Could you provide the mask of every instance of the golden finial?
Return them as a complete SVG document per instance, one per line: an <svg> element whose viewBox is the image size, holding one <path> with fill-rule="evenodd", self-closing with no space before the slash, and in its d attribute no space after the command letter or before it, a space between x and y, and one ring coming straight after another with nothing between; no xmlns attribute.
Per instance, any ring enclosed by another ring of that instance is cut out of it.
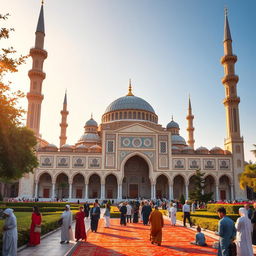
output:
<svg viewBox="0 0 256 256"><path fill-rule="evenodd" d="M91 113L91 119L93 119L93 113Z"/></svg>
<svg viewBox="0 0 256 256"><path fill-rule="evenodd" d="M173 122L173 114L171 119L172 119Z"/></svg>
<svg viewBox="0 0 256 256"><path fill-rule="evenodd" d="M42 0L41 3L43 6L44 4L44 0Z"/></svg>
<svg viewBox="0 0 256 256"><path fill-rule="evenodd" d="M129 88L127 96L134 96L132 92L131 78L130 80L129 78Z"/></svg>
<svg viewBox="0 0 256 256"><path fill-rule="evenodd" d="M225 5L224 10L225 17L226 16L228 16L228 9Z"/></svg>

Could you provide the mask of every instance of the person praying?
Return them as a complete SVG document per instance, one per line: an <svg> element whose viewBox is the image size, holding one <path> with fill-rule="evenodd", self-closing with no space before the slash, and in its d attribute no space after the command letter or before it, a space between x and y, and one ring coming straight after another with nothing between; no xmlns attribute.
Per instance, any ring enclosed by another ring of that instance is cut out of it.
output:
<svg viewBox="0 0 256 256"><path fill-rule="evenodd" d="M13 209L7 208L9 209L4 210L3 215L4 213L5 222L3 226L3 238L2 255L5 256L16 256L17 254L17 243L18 239L17 228L17 224L16 217L13 212Z"/></svg>

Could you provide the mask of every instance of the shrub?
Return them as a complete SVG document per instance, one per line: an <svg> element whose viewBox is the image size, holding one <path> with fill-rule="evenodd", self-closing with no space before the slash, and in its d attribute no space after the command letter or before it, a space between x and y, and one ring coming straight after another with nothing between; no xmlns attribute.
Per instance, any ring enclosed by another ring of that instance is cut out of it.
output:
<svg viewBox="0 0 256 256"><path fill-rule="evenodd" d="M40 213L41 212L57 212L62 211L65 209L62 207L41 207L39 206ZM14 207L10 207L15 211L13 212L29 212L33 213L32 212L33 207L29 207L25 206L24 207L18 206L19 207L15 206ZM69 209L73 210L77 210L80 208L76 207L72 207ZM7 207L0 206L0 210L5 210L6 208Z"/></svg>
<svg viewBox="0 0 256 256"><path fill-rule="evenodd" d="M207 211L210 212L214 212L216 213L218 208L223 207L226 209L227 214L238 214L238 212L239 208L243 207L243 204L207 204ZM250 205L251 207L253 206L251 205Z"/></svg>
<svg viewBox="0 0 256 256"><path fill-rule="evenodd" d="M61 202L57 203L53 202L0 202L0 206L5 206L6 208L11 207L11 208L16 206L19 207L31 207L35 206L42 207L62 207L62 209L64 209L66 204L68 204L72 207L78 207L81 205L79 204L73 203Z"/></svg>

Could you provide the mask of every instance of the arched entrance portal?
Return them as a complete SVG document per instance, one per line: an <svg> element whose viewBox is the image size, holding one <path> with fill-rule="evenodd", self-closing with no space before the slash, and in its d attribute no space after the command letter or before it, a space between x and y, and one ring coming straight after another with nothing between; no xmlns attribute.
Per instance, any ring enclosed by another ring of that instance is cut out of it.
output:
<svg viewBox="0 0 256 256"><path fill-rule="evenodd" d="M105 180L105 197L108 199L112 199L117 198L117 180L115 175L111 174L107 176Z"/></svg>
<svg viewBox="0 0 256 256"><path fill-rule="evenodd" d="M134 199L139 198L150 199L151 197L151 185L149 177L149 167L146 161L141 157L136 155L127 160L124 167L124 175L122 187L122 197L125 198L129 198Z"/></svg>
<svg viewBox="0 0 256 256"><path fill-rule="evenodd" d="M44 173L40 176L38 186L39 186L38 191L38 197L41 198L50 198L52 193L52 180L51 176L48 173Z"/></svg>
<svg viewBox="0 0 256 256"><path fill-rule="evenodd" d="M159 199L166 198L164 199L169 199L169 189L168 180L166 176L165 175L161 175L157 178L156 183L156 198Z"/></svg>
<svg viewBox="0 0 256 256"><path fill-rule="evenodd" d="M173 191L174 199L179 200L180 200L181 196L183 195L184 199L186 197L185 192L185 181L183 177L184 176L178 175L176 176L175 177L173 181Z"/></svg>

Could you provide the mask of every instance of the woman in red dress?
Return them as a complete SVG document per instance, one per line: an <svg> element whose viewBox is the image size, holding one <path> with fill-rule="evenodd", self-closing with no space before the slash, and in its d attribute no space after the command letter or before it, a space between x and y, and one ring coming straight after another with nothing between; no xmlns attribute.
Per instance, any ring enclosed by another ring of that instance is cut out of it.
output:
<svg viewBox="0 0 256 256"><path fill-rule="evenodd" d="M84 220L85 216L85 214L83 210L84 209L81 205L80 210L80 211L76 213L76 218L75 216L76 220L75 233L76 242L77 242L81 239L85 241L86 241L86 233Z"/></svg>
<svg viewBox="0 0 256 256"><path fill-rule="evenodd" d="M30 235L29 246L35 246L39 244L40 244L40 230L39 231L38 228L40 229L42 220L41 215L37 206L35 206L33 207L32 220L30 230ZM36 231L38 232L35 232Z"/></svg>

